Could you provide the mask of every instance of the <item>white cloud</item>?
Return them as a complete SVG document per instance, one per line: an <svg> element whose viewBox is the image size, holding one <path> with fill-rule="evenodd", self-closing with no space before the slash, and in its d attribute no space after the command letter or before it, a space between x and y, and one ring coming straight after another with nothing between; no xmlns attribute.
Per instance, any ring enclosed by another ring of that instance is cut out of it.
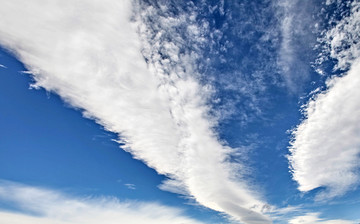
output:
<svg viewBox="0 0 360 224"><path fill-rule="evenodd" d="M326 32L322 40L326 45L326 50L330 57L337 60L337 64L336 68L344 70L349 68L354 61L360 56L360 3L357 1L353 1L350 6L350 15L347 17L345 17L336 24L333 28Z"/></svg>
<svg viewBox="0 0 360 224"><path fill-rule="evenodd" d="M201 33L206 26L195 27L192 23L187 38L194 39L191 51L181 52L179 46L187 43L178 38L173 42L168 38L155 40L163 34L162 26L154 37L155 41L148 44L150 34L144 20L134 17L135 23L128 22L132 15L131 5L140 16L160 9L140 7L137 2L108 0L102 1L83 1L79 0L67 1L56 0L48 1L43 0L23 1L19 0L1 2L0 40L1 44L13 51L34 75L35 85L57 93L67 102L73 106L84 110L84 115L94 119L108 130L119 134L125 149L160 173L174 180L163 184L162 190L167 184L172 183L168 189L178 186L202 205L227 214L246 223L270 223L269 219L261 213L265 204L254 190L251 190L245 181L238 181L241 177L241 165L228 162L228 155L234 150L222 144L214 131L217 120L208 115L207 99L211 96L212 90L210 86L201 86L196 77L197 44L201 43ZM154 18L151 25L157 26L164 24L173 27L180 23L185 24L195 16L183 15L176 17L167 16ZM159 49L152 59L147 65L142 58L153 49ZM177 38L178 33L176 29L172 34ZM166 11L166 7L161 5L161 10Z"/></svg>
<svg viewBox="0 0 360 224"><path fill-rule="evenodd" d="M294 18L295 14L293 12L294 3L291 1L279 1L278 3L283 15L279 16L281 23L280 27L282 36L281 46L280 50L279 59L279 64L282 69L285 76L285 81L287 81L289 85L293 85L289 76L291 71L291 67L295 62L295 50L292 43L294 26Z"/></svg>
<svg viewBox="0 0 360 224"><path fill-rule="evenodd" d="M0 209L0 223L15 224L33 223L42 224L87 224L104 223L108 224L117 223L138 224L142 223L165 224L172 223L185 224L200 224L200 222L185 216L180 209L161 205L157 203L129 201L125 202L121 202L115 198L88 198L90 197L82 198L70 197L59 192L51 190L27 186L6 182L0 182L0 197L3 203L9 203L16 211Z"/></svg>
<svg viewBox="0 0 360 224"><path fill-rule="evenodd" d="M319 193L316 199L325 199L341 195L359 183L359 175L358 170L360 162L359 158L360 148L360 90L358 87L360 84L360 61L356 61L352 59L354 57L359 58L359 53L351 48L358 48L357 43L349 48L342 45L340 46L337 42L331 44L335 49L344 48L344 51L339 51L336 55L331 52L332 56L339 61L339 66L342 67L346 64L352 64L351 68L345 76L330 79L327 84L328 88L325 92L321 92L308 102L304 109L306 118L296 129L293 133L294 139L290 150L291 154L289 158L293 173L294 180L298 182L300 191L308 191L320 187L326 187L326 190ZM352 23L350 17L358 21L359 17L353 18L354 14L346 18L338 24L346 23L348 24ZM346 30L348 36L358 35L358 29ZM338 34L344 36L339 33L329 31L329 33ZM338 25L333 29L338 30ZM348 43L345 39L342 42Z"/></svg>
<svg viewBox="0 0 360 224"><path fill-rule="evenodd" d="M127 183L123 185L125 186L129 189L131 190L135 190L136 189L136 185L134 184Z"/></svg>
<svg viewBox="0 0 360 224"><path fill-rule="evenodd" d="M278 0L273 2L276 10L276 16L279 22L279 26L281 33L281 43L278 50L278 59L277 63L280 69L280 72L287 87L290 91L295 92L299 91L304 82L309 79L309 72L310 68L309 63L312 58L307 56L309 55L316 43L316 34L317 30L316 23L313 17L313 12L317 5L310 1L308 2L292 0Z"/></svg>
<svg viewBox="0 0 360 224"><path fill-rule="evenodd" d="M308 209L305 208L303 204L299 206L290 206L279 208L274 207L270 208L271 212L272 219L274 220L274 223L278 223L299 224L355 224L355 222L350 220L340 219L331 219L319 218L321 217L321 213L317 212L307 212Z"/></svg>
<svg viewBox="0 0 360 224"><path fill-rule="evenodd" d="M353 65L352 69L344 77L332 79L328 84L329 90L319 94L312 100L308 104L305 110L307 118L299 125L294 133L294 142L292 143L290 160L293 170L293 177L299 184L299 190L304 191L308 191L318 187L329 187L328 192L318 195L322 197L331 197L342 194L348 190L353 185L358 183L359 177L356 170L359 165L360 142L359 138L360 128L360 103L358 99L360 98L360 91L357 87L360 83L360 62Z"/></svg>
<svg viewBox="0 0 360 224"><path fill-rule="evenodd" d="M298 216L290 220L289 219L289 224L355 224L355 222L347 220L335 219L337 220L326 220L319 218L319 213L307 213L307 214L302 216Z"/></svg>
<svg viewBox="0 0 360 224"><path fill-rule="evenodd" d="M300 206L295 206L287 205L286 207L282 207L278 208L274 206L272 206L269 208L272 219L273 220L276 222L276 221L280 221L287 220L289 216L290 217L293 217L292 213L293 214L295 214L302 211L304 207Z"/></svg>

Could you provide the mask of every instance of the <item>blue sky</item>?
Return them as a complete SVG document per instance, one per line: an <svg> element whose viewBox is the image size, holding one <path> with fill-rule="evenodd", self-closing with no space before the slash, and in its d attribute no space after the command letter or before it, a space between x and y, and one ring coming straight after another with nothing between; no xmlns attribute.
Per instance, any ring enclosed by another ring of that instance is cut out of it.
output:
<svg viewBox="0 0 360 224"><path fill-rule="evenodd" d="M248 2L234 1L120 1L48 1L36 0L25 2L15 0L1 2L0 41L0 222L9 223L138 223L243 223L247 224L284 223L346 224L359 222L359 173L360 93L358 89L360 68L360 5L358 1L291 1L285 0Z"/></svg>

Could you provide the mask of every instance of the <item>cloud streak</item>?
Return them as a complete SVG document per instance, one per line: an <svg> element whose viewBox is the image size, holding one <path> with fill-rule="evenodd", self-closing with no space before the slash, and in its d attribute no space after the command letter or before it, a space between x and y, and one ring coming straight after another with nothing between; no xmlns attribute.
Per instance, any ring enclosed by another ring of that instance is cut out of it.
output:
<svg viewBox="0 0 360 224"><path fill-rule="evenodd" d="M40 188L27 186L6 182L0 182L0 197L2 201L11 204L15 211L0 209L0 222L13 224L34 223L43 224L47 223L66 224L79 224L106 223L110 224L114 223L127 223L131 224L148 223L159 224L164 223L185 224L200 224L200 222L185 216L180 209L165 206L157 203L128 201L123 203L115 198L81 198L71 197L56 191Z"/></svg>
<svg viewBox="0 0 360 224"><path fill-rule="evenodd" d="M292 143L290 160L293 170L293 177L299 184L299 191L308 191L320 187L329 187L329 191L323 193L320 197L333 197L342 194L348 190L355 184L358 184L358 178L357 169L359 165L360 142L358 137L360 130L359 124L360 104L359 100L360 92L357 87L360 83L360 63L356 63L345 77L335 78L328 82L329 89L325 92L319 94L312 100L307 105L305 110L307 118L299 125L294 133L294 142Z"/></svg>
<svg viewBox="0 0 360 224"><path fill-rule="evenodd" d="M319 218L319 213L307 213L306 215L294 217L293 219L289 220L289 224L355 224L355 222L347 220L335 219L337 220L325 220L321 218Z"/></svg>
<svg viewBox="0 0 360 224"><path fill-rule="evenodd" d="M171 180L165 182L161 189L175 189L190 196L203 206L228 214L234 219L246 223L271 223L263 213L266 204L260 198L258 193L250 189L241 176L242 165L229 162L229 156L234 150L219 141L214 129L218 121L209 115L208 100L213 92L211 86L203 85L198 81L195 62L198 56L197 49L204 26L197 26L192 17L185 14L173 16L167 14L161 17L153 17L159 12L169 12L164 4L157 7L150 5L144 6L139 2L105 0L101 2L97 1L50 1L36 0L29 2L15 1L1 1L0 43L12 51L26 66L33 75L35 82L34 87L41 87L58 94L69 104L83 111L84 116L95 120L108 130L119 134L122 147L160 173L168 176ZM186 27L185 37L157 39L167 27L160 27L156 35L149 38L151 34L150 25L166 24L168 28L179 27ZM180 47L187 44L187 39L194 40L190 52ZM149 14L154 20L147 24L144 18Z"/></svg>
<svg viewBox="0 0 360 224"><path fill-rule="evenodd" d="M280 71L287 88L294 93L301 91L303 84L309 80L310 72L310 64L312 57L308 52L311 52L316 44L316 35L319 31L317 22L315 18L315 15L319 9L317 5L312 2L297 1L279 0L274 2L274 7L276 10L276 15L281 33L280 37L281 41L278 51L278 59L277 63L280 69Z"/></svg>

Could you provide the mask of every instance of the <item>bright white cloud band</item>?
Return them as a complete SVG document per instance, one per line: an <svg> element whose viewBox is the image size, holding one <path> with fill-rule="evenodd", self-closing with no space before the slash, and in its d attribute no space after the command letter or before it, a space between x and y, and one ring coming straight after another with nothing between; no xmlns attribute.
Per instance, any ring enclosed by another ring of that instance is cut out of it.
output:
<svg viewBox="0 0 360 224"><path fill-rule="evenodd" d="M209 116L206 101L212 91L208 87L200 85L195 76L192 60L196 57L196 52L180 55L176 46L170 42L162 43L171 56L167 61L157 57L147 65L140 52L147 50L146 26L142 26L140 18L134 23L129 23L133 8L136 12L138 5L127 1L84 1L38 0L28 1L15 0L1 2L0 43L14 52L33 74L37 86L56 93L72 106L82 109L85 116L94 119L107 129L120 135L125 149L160 173L173 179L162 186L163 189L176 189L185 192L201 204L212 209L227 213L235 219L248 223L267 223L271 222L262 213L265 203L260 200L256 193L249 190L245 182L236 181L232 173L240 172L239 167L226 161L231 149L221 144L213 130L216 121ZM180 62L185 69L173 68L170 72L163 73L168 67L165 63ZM161 23L185 22L188 17L184 16L179 19L167 18ZM190 26L188 38L200 31L196 26ZM143 13L148 13L156 9L149 7Z"/></svg>
<svg viewBox="0 0 360 224"><path fill-rule="evenodd" d="M62 193L46 189L21 185L13 183L0 181L0 198L3 204L11 204L11 207L16 208L22 212L16 212L8 210L0 210L0 223L22 224L26 223L49 224L90 224L103 223L112 224L119 223L138 224L142 223L157 224L166 224L170 223L179 224L202 224L183 215L181 210L171 207L169 207L155 203L148 203L129 201L121 202L115 198L79 198L67 196Z"/></svg>
<svg viewBox="0 0 360 224"><path fill-rule="evenodd" d="M325 187L328 189L317 195L317 199L324 199L342 195L353 187L359 184L359 175L358 170L360 162L359 156L360 150L360 91L359 87L360 83L360 44L359 40L360 26L360 6L359 2L353 2L351 6L351 14L347 17L343 18L338 24L326 33L323 40L328 47L327 52L332 58L337 60L337 67L341 69L351 68L344 76L330 79L327 84L328 90L320 93L306 105L305 110L306 119L301 123L293 133L294 139L291 149L291 156L289 157L292 168L294 180L299 183L299 190L304 191L308 191L320 187Z"/></svg>

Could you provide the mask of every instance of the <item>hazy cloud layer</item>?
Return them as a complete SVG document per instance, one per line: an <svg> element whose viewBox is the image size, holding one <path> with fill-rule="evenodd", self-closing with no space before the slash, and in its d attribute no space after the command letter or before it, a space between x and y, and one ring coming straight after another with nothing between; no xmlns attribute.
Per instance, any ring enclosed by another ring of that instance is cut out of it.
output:
<svg viewBox="0 0 360 224"><path fill-rule="evenodd" d="M309 80L311 71L310 62L315 59L309 52L313 52L313 49L316 44L316 39L319 32L318 22L315 17L316 16L316 12L320 10L319 6L310 1L286 0L278 0L273 2L281 33L280 37L281 41L278 51L278 58L277 63L280 69L280 72L287 87L292 93L301 92L301 91L305 82Z"/></svg>
<svg viewBox="0 0 360 224"><path fill-rule="evenodd" d="M327 83L327 90L318 94L306 104L304 109L306 117L304 121L299 125L293 133L294 139L290 150L291 154L289 158L292 168L294 180L298 182L300 191L308 191L320 187L326 187L325 191L321 192L317 195L317 199L322 199L329 198L343 194L358 184L359 178L358 170L360 162L359 158L360 148L360 142L359 138L360 128L360 91L358 87L360 84L360 76L359 47L358 38L360 26L359 5L354 3L349 17L346 17L333 28L326 33L326 37L321 41L326 41L329 47L329 53L331 57L338 61L338 68L347 69L343 66L350 66L350 70L341 77L329 79Z"/></svg>
<svg viewBox="0 0 360 224"><path fill-rule="evenodd" d="M199 224L201 223L182 214L182 210L162 205L156 203L127 201L123 203L115 198L79 198L67 196L61 193L56 191L4 182L0 182L0 198L2 202L9 203L16 211L0 209L0 223L15 224L33 223L42 224L87 224L104 223L109 224L122 223L137 224L141 223L166 224L170 223L179 224Z"/></svg>
<svg viewBox="0 0 360 224"><path fill-rule="evenodd" d="M201 41L201 31L207 28L190 22L194 17L184 14L175 18L170 15L154 17L153 25L163 24L156 36L149 37L152 33L144 18L148 15L157 16L157 10L167 11L166 6L161 5L157 8L137 2L107 0L103 1L64 1L56 0L48 1L40 0L28 1L1 1L0 43L14 52L33 74L35 81L35 87L42 87L57 94L74 107L82 109L85 116L94 119L108 130L119 134L122 147L160 173L168 176L171 180L164 183L163 189L186 193L202 205L218 211L228 213L232 218L248 223L270 223L269 219L262 214L266 206L255 191L249 189L245 181L241 181L241 165L230 163L228 157L234 150L221 143L213 129L218 121L209 115L209 107L207 102L212 93L212 87L200 84L194 64L197 57L197 41ZM160 39L162 30L178 26L186 27L185 37ZM196 40L191 51L183 51L181 38ZM153 56L147 58L148 53Z"/></svg>

